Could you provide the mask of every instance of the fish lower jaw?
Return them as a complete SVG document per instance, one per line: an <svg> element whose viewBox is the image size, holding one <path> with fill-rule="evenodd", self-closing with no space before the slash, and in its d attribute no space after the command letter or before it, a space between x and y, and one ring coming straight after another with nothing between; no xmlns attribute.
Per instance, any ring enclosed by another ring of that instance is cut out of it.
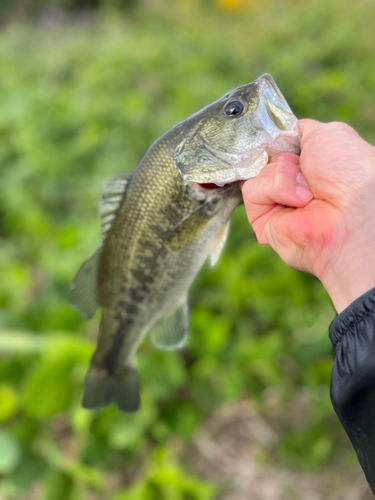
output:
<svg viewBox="0 0 375 500"><path fill-rule="evenodd" d="M204 189L212 189L225 187L227 185L242 180L247 180L256 176L268 162L268 154L265 150L255 161L247 165L235 164L226 169L222 169L211 173L199 173L185 174L183 177L183 181L185 185L189 183L195 183Z"/></svg>

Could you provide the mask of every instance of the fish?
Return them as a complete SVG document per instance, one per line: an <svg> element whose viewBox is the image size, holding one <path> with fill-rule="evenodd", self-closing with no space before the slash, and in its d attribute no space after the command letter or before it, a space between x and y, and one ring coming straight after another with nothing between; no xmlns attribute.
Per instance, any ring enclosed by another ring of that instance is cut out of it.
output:
<svg viewBox="0 0 375 500"><path fill-rule="evenodd" d="M102 245L79 269L69 289L68 299L86 319L92 318L99 305L102 310L96 350L92 358L86 380L82 403L84 408L95 409L114 403L124 412L136 412L140 406L140 387L136 364L136 355L140 344L148 333L151 341L158 349L179 349L185 344L189 328L187 289L209 255L213 266L218 261L227 237L232 213L242 201L240 181L255 177L267 163L270 156L283 152L300 153L300 136L297 125L297 119L270 75L263 75L255 81L237 88L178 124L163 135L149 148L132 174L119 175L105 186L100 206Z"/></svg>

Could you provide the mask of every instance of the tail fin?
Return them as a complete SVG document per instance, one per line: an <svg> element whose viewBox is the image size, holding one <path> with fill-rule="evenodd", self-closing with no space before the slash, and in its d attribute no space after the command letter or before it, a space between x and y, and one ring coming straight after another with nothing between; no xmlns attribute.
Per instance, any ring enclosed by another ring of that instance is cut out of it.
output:
<svg viewBox="0 0 375 500"><path fill-rule="evenodd" d="M127 412L135 412L140 408L139 380L137 372L134 368L126 368L120 373L114 374L110 374L104 370L99 370L91 366L87 376L82 404L84 408L92 409L102 407L112 402L116 403L120 410Z"/></svg>

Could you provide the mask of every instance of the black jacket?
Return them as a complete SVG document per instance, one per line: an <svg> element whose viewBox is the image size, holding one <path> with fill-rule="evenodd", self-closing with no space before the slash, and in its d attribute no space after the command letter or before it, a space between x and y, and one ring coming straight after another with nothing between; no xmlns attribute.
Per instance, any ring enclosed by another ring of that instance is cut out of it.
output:
<svg viewBox="0 0 375 500"><path fill-rule="evenodd" d="M375 287L356 300L339 315L332 323L330 329L330 338L335 348L336 352L332 374L331 389L331 400L336 413L351 441L372 490L375 494Z"/></svg>

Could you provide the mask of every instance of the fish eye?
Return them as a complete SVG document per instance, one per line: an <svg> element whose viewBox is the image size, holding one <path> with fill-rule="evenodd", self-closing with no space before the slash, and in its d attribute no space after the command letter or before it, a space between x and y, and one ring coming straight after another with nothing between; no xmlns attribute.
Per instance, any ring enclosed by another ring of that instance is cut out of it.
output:
<svg viewBox="0 0 375 500"><path fill-rule="evenodd" d="M244 107L243 103L239 101L232 101L228 103L227 103L224 108L224 114L229 117L237 117L243 113Z"/></svg>

